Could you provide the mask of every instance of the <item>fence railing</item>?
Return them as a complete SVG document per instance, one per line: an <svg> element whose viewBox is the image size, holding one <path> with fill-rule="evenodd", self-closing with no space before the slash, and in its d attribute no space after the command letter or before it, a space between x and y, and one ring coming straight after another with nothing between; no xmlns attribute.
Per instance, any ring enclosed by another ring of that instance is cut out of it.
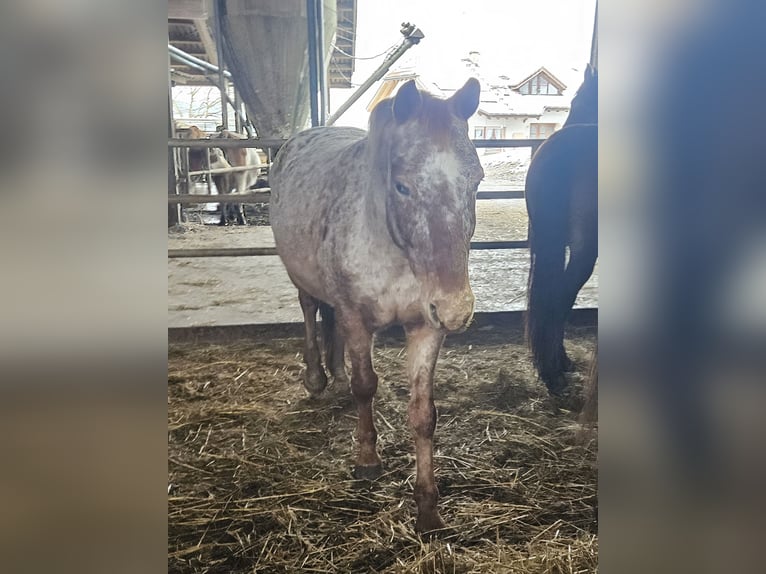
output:
<svg viewBox="0 0 766 574"><path fill-rule="evenodd" d="M179 204L183 205L209 203L230 204L268 203L270 199L270 188L262 188L257 192L210 195L177 193L168 195L168 205ZM285 140L274 139L270 140L246 139L239 140L229 139L168 139L168 146L175 148L279 148ZM263 247L259 248L213 248L191 249L168 249L168 258L232 257L253 256L272 256L277 254L274 247ZM476 148L531 148L533 153L546 140L542 139L482 139L472 141ZM528 239L520 241L483 241L471 242L470 246L471 250L510 249L528 248ZM508 199L520 199L524 197L524 190L502 190L498 191L477 191L477 200ZM243 171L248 168L220 168L189 172L187 176L195 174L214 174Z"/></svg>

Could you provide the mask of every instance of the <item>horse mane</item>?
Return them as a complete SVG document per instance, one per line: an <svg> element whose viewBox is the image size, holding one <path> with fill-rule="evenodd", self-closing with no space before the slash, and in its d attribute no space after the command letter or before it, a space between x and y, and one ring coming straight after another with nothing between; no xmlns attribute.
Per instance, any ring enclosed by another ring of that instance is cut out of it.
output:
<svg viewBox="0 0 766 574"><path fill-rule="evenodd" d="M390 185L391 169L391 154L394 143L393 132L396 126L396 121L393 114L393 106L394 98L387 98L378 103L372 111L369 119L368 138L368 148L372 165L376 168L383 177L386 185ZM417 121L425 138L440 148L446 148L450 140L453 112L450 104L447 100L436 97L424 91L420 91L421 99L421 105L414 117L407 121Z"/></svg>

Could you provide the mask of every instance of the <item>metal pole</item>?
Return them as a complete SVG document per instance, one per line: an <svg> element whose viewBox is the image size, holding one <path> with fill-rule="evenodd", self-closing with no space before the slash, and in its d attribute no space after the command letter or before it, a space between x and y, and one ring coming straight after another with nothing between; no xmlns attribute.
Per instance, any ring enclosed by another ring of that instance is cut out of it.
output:
<svg viewBox="0 0 766 574"><path fill-rule="evenodd" d="M176 164L175 159L176 153L173 148L168 147L168 195L178 195L176 176ZM175 139L175 132L173 116L172 93L172 82L170 70L170 59L168 56L168 139ZM181 204L168 204L168 228L181 223Z"/></svg>
<svg viewBox="0 0 766 574"><path fill-rule="evenodd" d="M316 26L317 48L317 64L319 99L319 125L325 125L328 107L327 104L325 58L324 23L323 0L314 0L316 11Z"/></svg>
<svg viewBox="0 0 766 574"><path fill-rule="evenodd" d="M317 102L318 88L317 59L317 32L315 0L306 0L307 14L308 55L309 75L309 95L311 115L311 126L315 127L319 125L318 100Z"/></svg>
<svg viewBox="0 0 766 574"><path fill-rule="evenodd" d="M593 31L592 36L591 50L590 59L590 63L593 68L598 69L598 2L596 2Z"/></svg>
<svg viewBox="0 0 766 574"><path fill-rule="evenodd" d="M398 59L410 48L418 43L425 35L417 28L411 25L405 25L402 30L405 38L400 46L391 54L386 58L379 68L350 96L348 100L341 105L337 111L328 118L327 125L331 125L361 97L375 82L379 80Z"/></svg>
<svg viewBox="0 0 766 574"><path fill-rule="evenodd" d="M220 73L220 68L216 66L189 54L178 48L168 44L168 48L169 52L174 59L186 64L193 65L198 69L203 69L217 74ZM224 75L230 79L231 75L228 71L223 71Z"/></svg>
<svg viewBox="0 0 766 574"><path fill-rule="evenodd" d="M225 8L224 0L218 0L215 5L216 33L216 39L218 59L219 77L219 88L221 96L221 109L222 125L224 130L228 130L228 114L227 103L228 97L226 85L226 77L224 73L225 66L223 40L223 12Z"/></svg>
<svg viewBox="0 0 766 574"><path fill-rule="evenodd" d="M238 92L235 88L234 93L234 106L235 114L235 128L237 133L242 133L243 125L243 119L240 113L241 107Z"/></svg>

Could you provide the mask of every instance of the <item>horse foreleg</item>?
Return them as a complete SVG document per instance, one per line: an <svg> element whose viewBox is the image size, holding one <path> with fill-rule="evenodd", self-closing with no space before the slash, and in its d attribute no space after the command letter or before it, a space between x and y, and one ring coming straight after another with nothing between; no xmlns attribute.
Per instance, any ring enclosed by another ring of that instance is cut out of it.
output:
<svg viewBox="0 0 766 574"><path fill-rule="evenodd" d="M320 302L299 288L299 299L304 318L305 331L304 354L304 361L306 365L306 370L304 378L304 386L312 397L320 395L327 385L327 377L321 363L321 357L317 339L316 313Z"/></svg>
<svg viewBox="0 0 766 574"><path fill-rule="evenodd" d="M374 424L372 406L374 396L377 390L378 377L374 370L372 363L372 334L364 325L360 318L351 318L339 316L339 325L348 344L348 349L352 364L351 391L356 403L358 416L357 425L357 439L359 446L359 450L354 469L354 476L359 479L374 479L382 475L382 461L376 450L377 432Z"/></svg>
<svg viewBox="0 0 766 574"><path fill-rule="evenodd" d="M407 329L407 369L411 387L411 397L408 409L409 421L414 436L416 455L416 480L414 495L417 506L416 531L426 533L441 529L445 527L436 507L439 495L434 476L433 453L433 440L437 419L437 414L433 398L433 378L436 362L444 337L443 333L425 325Z"/></svg>

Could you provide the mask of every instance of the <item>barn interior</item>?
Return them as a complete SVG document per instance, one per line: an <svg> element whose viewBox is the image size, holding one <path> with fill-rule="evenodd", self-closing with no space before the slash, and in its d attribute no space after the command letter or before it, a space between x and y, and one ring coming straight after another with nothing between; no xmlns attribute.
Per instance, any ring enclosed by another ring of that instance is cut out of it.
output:
<svg viewBox="0 0 766 574"><path fill-rule="evenodd" d="M491 145L509 145L509 160L484 166L491 179L480 190L469 271L477 300L476 319L465 333L449 336L439 358L434 383L439 419L435 445L440 504L451 530L432 540L414 532L414 453L407 421L408 391L403 334L395 328L378 335L373 359L380 378L375 417L386 472L375 482L356 481L351 475L356 415L348 385L332 384L321 399L309 399L302 385L302 318L296 291L277 256L269 223L268 165L286 138L309 125L325 125L330 115L323 95L330 86L350 88L355 62L357 0L170 0L168 4L169 111L168 132L168 572L593 572L598 565L597 437L593 426L578 422L597 334L597 272L583 288L571 316L565 345L576 366L568 378L572 391L564 401L552 401L529 360L523 325L528 262L526 213L523 202L523 183L530 155L540 141L498 140ZM219 126L242 135L240 140L188 139L190 124L173 118L173 86L215 86L232 105L221 105ZM217 147L258 149L264 162L256 185L242 193L209 197L216 188L210 160L194 176L189 157L194 151L206 155ZM227 204L244 203L248 225L216 225ZM413 30L403 28L401 42L408 49L415 44Z"/></svg>

